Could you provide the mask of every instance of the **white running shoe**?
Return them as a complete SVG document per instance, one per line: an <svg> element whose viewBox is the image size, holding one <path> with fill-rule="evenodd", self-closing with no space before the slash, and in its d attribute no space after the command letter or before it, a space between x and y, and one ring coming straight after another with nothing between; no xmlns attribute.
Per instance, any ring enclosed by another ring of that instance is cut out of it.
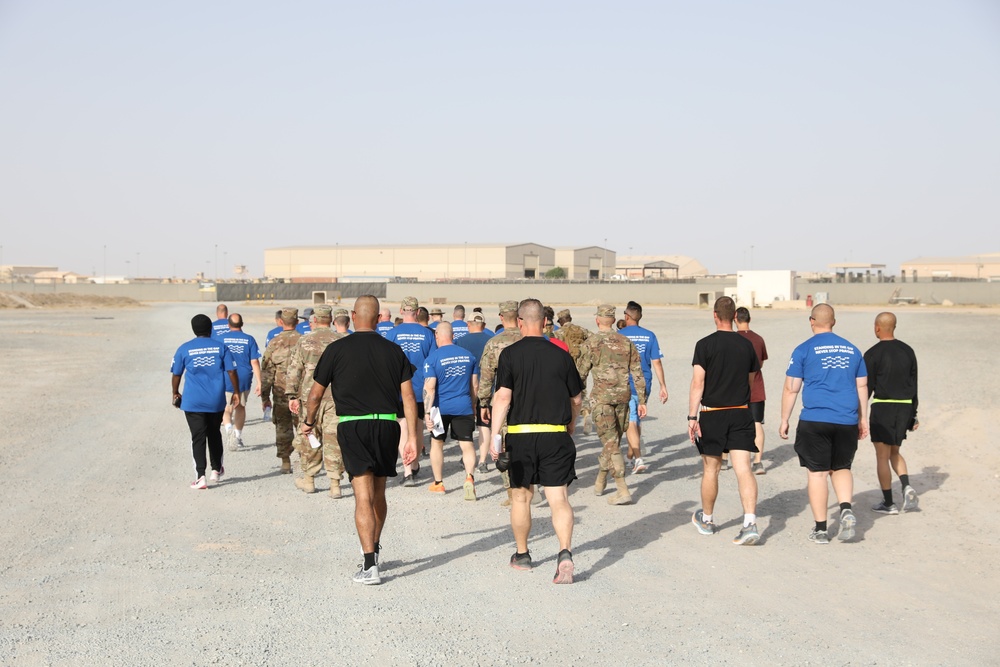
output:
<svg viewBox="0 0 1000 667"><path fill-rule="evenodd" d="M208 488L205 477L201 475L195 482L191 483L190 488L194 490L203 490Z"/></svg>
<svg viewBox="0 0 1000 667"><path fill-rule="evenodd" d="M224 467L220 467L220 470L217 471L213 469L210 475L209 480L214 483L221 481L224 474Z"/></svg>

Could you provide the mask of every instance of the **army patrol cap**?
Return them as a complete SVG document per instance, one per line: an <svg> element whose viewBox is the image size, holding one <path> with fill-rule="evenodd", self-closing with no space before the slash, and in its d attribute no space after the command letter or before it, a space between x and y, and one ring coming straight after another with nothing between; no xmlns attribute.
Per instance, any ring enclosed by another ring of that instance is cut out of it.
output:
<svg viewBox="0 0 1000 667"><path fill-rule="evenodd" d="M557 321L565 318L570 318L571 314L569 309L562 309L557 314Z"/></svg>
<svg viewBox="0 0 1000 667"><path fill-rule="evenodd" d="M291 307L286 307L281 310L281 315L282 319L287 319L298 320L298 309Z"/></svg>
<svg viewBox="0 0 1000 667"><path fill-rule="evenodd" d="M615 318L615 306L607 304L603 304L598 307L596 313L597 317Z"/></svg>
<svg viewBox="0 0 1000 667"><path fill-rule="evenodd" d="M333 312L333 317L348 316L349 316L349 311L343 308L339 308L334 311Z"/></svg>
<svg viewBox="0 0 1000 667"><path fill-rule="evenodd" d="M314 313L314 308L308 306L303 312L300 319L308 320Z"/></svg>
<svg viewBox="0 0 1000 667"><path fill-rule="evenodd" d="M318 318L330 318L332 311L332 307L328 305L319 305L314 308L313 314Z"/></svg>
<svg viewBox="0 0 1000 667"><path fill-rule="evenodd" d="M443 315L443 312L441 308L435 308L431 310L430 310L429 314L432 315Z"/></svg>
<svg viewBox="0 0 1000 667"><path fill-rule="evenodd" d="M419 303L416 297L408 296L403 299L401 305L403 310L410 310L415 311L419 307Z"/></svg>
<svg viewBox="0 0 1000 667"><path fill-rule="evenodd" d="M499 304L499 314L517 312L518 308L518 302L513 300L507 300Z"/></svg>

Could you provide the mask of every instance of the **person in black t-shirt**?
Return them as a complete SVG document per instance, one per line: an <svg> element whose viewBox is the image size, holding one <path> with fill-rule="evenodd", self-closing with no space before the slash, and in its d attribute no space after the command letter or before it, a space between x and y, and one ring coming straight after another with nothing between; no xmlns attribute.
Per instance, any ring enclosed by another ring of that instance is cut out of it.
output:
<svg viewBox="0 0 1000 667"><path fill-rule="evenodd" d="M354 577L355 582L365 584L381 584L378 566L381 533L387 514L385 491L387 477L395 476L400 434L396 411L401 396L408 433L403 450L403 462L407 465L416 459L418 419L412 383L413 367L399 346L383 338L375 331L379 310L379 300L373 296L358 297L352 312L355 333L329 344L317 364L301 430L304 436L310 435L325 388L330 385L339 418L337 434L345 467L350 479L355 499L355 522L364 555L364 563Z"/></svg>
<svg viewBox="0 0 1000 667"><path fill-rule="evenodd" d="M913 349L905 343L894 338L896 318L892 312L881 312L875 318L874 331L879 342L863 354L868 376L868 391L872 401L869 420L871 440L875 449L877 461L877 475L884 501L872 508L874 512L894 515L900 513L893 501L890 467L899 476L903 494L902 512L918 508L917 492L910 486L906 462L900 454L900 447L908 432L917 430L919 423L916 417L918 404L917 389L917 361Z"/></svg>
<svg viewBox="0 0 1000 667"><path fill-rule="evenodd" d="M716 531L713 516L714 506L718 493L718 478L724 452L728 452L738 480L739 492L744 511L743 527L733 541L737 545L753 545L759 540L756 519L757 483L751 469L751 453L758 451L755 442L755 424L749 406L752 380L760 366L752 344L733 330L736 308L732 297L720 297L715 303L712 315L717 331L697 342L692 363L693 371L689 400L688 431L691 441L695 443L703 460L703 475L701 487L702 508L694 513L692 522L702 534L710 535Z"/></svg>
<svg viewBox="0 0 1000 667"><path fill-rule="evenodd" d="M492 401L492 433L494 441L501 433L501 425L507 423L506 449L510 456L509 475L512 492L511 523L517 549L510 561L511 567L524 570L531 569L531 559L527 546L531 523L531 502L535 483L543 486L551 509L553 527L560 545L554 583L567 584L573 582L573 564L571 546L574 519L566 488L575 478L576 449L572 437L575 422L580 413L582 385L572 357L565 351L551 344L543 335L544 313L542 304L536 299L526 299L518 305L518 324L523 338L504 349L499 356L495 381L496 389ZM492 451L494 461L499 453Z"/></svg>

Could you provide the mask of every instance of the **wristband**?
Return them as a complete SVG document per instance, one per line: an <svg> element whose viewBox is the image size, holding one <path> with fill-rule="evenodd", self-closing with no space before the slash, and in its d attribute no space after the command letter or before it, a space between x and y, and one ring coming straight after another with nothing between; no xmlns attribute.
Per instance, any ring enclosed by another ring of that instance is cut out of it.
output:
<svg viewBox="0 0 1000 667"><path fill-rule="evenodd" d="M312 428L315 424L317 422L310 423L304 420L303 419L303 424L308 427Z"/></svg>
<svg viewBox="0 0 1000 667"><path fill-rule="evenodd" d="M695 416L688 416L687 419L689 421L697 421L699 417Z"/></svg>

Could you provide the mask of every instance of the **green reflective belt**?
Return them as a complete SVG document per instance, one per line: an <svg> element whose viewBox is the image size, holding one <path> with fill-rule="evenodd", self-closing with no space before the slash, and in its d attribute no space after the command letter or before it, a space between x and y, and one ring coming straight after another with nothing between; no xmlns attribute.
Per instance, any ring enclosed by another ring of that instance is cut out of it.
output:
<svg viewBox="0 0 1000 667"><path fill-rule="evenodd" d="M912 399L884 399L874 398L871 403L887 403L908 404L912 404Z"/></svg>
<svg viewBox="0 0 1000 667"><path fill-rule="evenodd" d="M377 414L357 415L344 415L338 416L339 422L353 421L358 420L387 420L394 421L397 419L397 415L393 413L375 413Z"/></svg>

